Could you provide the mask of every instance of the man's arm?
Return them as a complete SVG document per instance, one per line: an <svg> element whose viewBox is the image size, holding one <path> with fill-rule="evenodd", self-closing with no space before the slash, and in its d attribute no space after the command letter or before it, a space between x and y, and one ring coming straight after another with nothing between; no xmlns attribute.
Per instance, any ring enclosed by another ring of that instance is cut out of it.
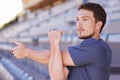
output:
<svg viewBox="0 0 120 80"><path fill-rule="evenodd" d="M15 57L20 59L21 58L26 58L27 57L32 59L36 61L44 64L48 64L49 63L50 51L51 50L36 50L28 48L26 45L20 42L15 42L16 45L18 45L11 50L13 50L13 54ZM63 61L64 66L74 66L73 60L72 59L67 49L63 50L62 49L61 53Z"/></svg>
<svg viewBox="0 0 120 80"><path fill-rule="evenodd" d="M44 64L48 64L49 60L50 52L50 50L35 50L27 47L24 43L16 41L15 40L15 44L18 45L11 50L13 50L13 54L16 58L20 59L25 58L27 57L32 59L36 61Z"/></svg>
<svg viewBox="0 0 120 80"><path fill-rule="evenodd" d="M62 57L59 45L61 36L61 32L59 31L50 31L48 34L50 40L51 52L49 63L49 72L51 80L66 80L67 77L69 72L65 66L64 67Z"/></svg>

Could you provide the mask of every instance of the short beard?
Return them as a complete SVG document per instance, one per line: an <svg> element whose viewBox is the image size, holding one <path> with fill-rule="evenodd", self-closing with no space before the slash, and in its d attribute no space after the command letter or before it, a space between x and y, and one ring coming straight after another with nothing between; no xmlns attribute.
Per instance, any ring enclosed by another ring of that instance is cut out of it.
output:
<svg viewBox="0 0 120 80"><path fill-rule="evenodd" d="M85 36L80 37L79 35L79 39L86 39L91 38L94 34L93 32L91 35Z"/></svg>

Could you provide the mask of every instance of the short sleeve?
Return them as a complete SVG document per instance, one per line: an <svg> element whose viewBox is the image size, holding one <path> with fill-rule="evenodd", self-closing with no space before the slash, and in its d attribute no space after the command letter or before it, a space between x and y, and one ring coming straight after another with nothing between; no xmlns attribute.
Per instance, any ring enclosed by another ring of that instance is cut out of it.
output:
<svg viewBox="0 0 120 80"><path fill-rule="evenodd" d="M94 63L99 56L100 55L96 55L102 52L99 52L102 50L99 50L96 48L89 46L72 46L74 47L69 47L68 50L73 61L76 67L77 66L84 66L85 65Z"/></svg>

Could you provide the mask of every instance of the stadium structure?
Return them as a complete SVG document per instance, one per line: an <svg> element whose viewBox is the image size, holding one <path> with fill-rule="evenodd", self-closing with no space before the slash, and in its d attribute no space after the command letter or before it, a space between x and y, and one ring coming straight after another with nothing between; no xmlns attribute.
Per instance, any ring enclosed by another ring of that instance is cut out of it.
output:
<svg viewBox="0 0 120 80"><path fill-rule="evenodd" d="M24 9L24 14L21 16L17 16L17 20L15 22L11 23L4 27L0 30L0 74L3 76L0 76L0 80L50 80L47 68L47 66L32 60L28 58L22 59L17 59L10 53L12 53L11 48L12 48L16 45L11 41L16 40L21 41L23 42L31 48L39 50L51 48L50 47L47 32L51 29L58 29L63 31L64 32L62 37L61 44L65 44L60 48L66 48L71 45L74 45L81 42L82 41L78 39L75 26L76 24L76 18L75 16L77 12L77 7L81 4L87 2L91 2L100 3L105 9L108 15L107 18L107 22L103 31L101 34L102 39L106 41L111 47L113 51L112 59L111 70L110 80L119 80L120 78L120 26L119 28L120 22L120 0L21 0L23 1Z"/></svg>

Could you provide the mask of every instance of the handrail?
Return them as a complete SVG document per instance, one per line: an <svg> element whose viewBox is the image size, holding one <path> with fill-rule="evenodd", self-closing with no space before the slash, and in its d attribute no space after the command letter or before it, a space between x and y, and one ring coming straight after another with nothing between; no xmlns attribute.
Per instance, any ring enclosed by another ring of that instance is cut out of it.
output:
<svg viewBox="0 0 120 80"><path fill-rule="evenodd" d="M7 58L2 58L0 61L2 64L7 70L8 71L9 71L14 78L16 80L16 79L23 80L33 80L33 77L31 76L27 73L22 70L11 62L6 59Z"/></svg>

